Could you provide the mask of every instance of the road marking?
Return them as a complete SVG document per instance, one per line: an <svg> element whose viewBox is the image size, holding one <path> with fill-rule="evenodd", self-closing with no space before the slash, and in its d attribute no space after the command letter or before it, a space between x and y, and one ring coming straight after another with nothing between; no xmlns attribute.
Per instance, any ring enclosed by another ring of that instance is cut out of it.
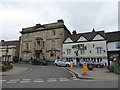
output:
<svg viewBox="0 0 120 90"><path fill-rule="evenodd" d="M16 81L9 81L6 83L16 83Z"/></svg>
<svg viewBox="0 0 120 90"><path fill-rule="evenodd" d="M58 78L61 79L69 79L67 78Z"/></svg>
<svg viewBox="0 0 120 90"><path fill-rule="evenodd" d="M42 79L35 79L34 83L35 81L35 83L40 82L44 82L44 80Z"/></svg>
<svg viewBox="0 0 120 90"><path fill-rule="evenodd" d="M36 83L41 82L45 82L42 80L40 81L33 81Z"/></svg>
<svg viewBox="0 0 120 90"><path fill-rule="evenodd" d="M0 82L4 82L8 80L0 80Z"/></svg>
<svg viewBox="0 0 120 90"><path fill-rule="evenodd" d="M97 81L95 80L81 80L84 81Z"/></svg>
<svg viewBox="0 0 120 90"><path fill-rule="evenodd" d="M69 79L65 78L59 78L60 81L69 81Z"/></svg>
<svg viewBox="0 0 120 90"><path fill-rule="evenodd" d="M21 79L24 80L33 80L31 79Z"/></svg>
<svg viewBox="0 0 120 90"><path fill-rule="evenodd" d="M53 82L57 81L56 78L50 78L46 81L49 82Z"/></svg>
<svg viewBox="0 0 120 90"><path fill-rule="evenodd" d="M20 81L20 83L27 83L31 81L29 81Z"/></svg>
<svg viewBox="0 0 120 90"><path fill-rule="evenodd" d="M12 81L20 81L20 79L11 79L13 80L9 80Z"/></svg>
<svg viewBox="0 0 120 90"><path fill-rule="evenodd" d="M75 78L72 80L81 80L76 78Z"/></svg>

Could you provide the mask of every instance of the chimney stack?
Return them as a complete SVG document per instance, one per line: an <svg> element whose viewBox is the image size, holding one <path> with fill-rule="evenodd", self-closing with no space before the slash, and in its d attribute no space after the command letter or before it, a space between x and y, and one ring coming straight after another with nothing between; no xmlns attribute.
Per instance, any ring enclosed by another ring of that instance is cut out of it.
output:
<svg viewBox="0 0 120 90"><path fill-rule="evenodd" d="M78 33L75 31L77 30L73 30L72 34L73 32L73 35Z"/></svg>
<svg viewBox="0 0 120 90"><path fill-rule="evenodd" d="M56 21L59 23L63 23L65 22L61 19Z"/></svg>
<svg viewBox="0 0 120 90"><path fill-rule="evenodd" d="M3 40L1 40L1 42L6 42Z"/></svg>

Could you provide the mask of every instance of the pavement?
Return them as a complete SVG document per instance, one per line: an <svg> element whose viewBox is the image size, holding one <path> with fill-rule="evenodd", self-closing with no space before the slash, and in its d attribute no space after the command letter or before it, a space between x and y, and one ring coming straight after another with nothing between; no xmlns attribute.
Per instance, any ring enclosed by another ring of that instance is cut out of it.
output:
<svg viewBox="0 0 120 90"><path fill-rule="evenodd" d="M83 74L83 69L81 67L77 66L72 68L67 67L66 69L75 74L76 77L80 79L87 79L100 80L118 80L118 75L111 72L109 72L109 69L108 71L106 67L102 68L95 68L91 71L88 70L87 74Z"/></svg>
<svg viewBox="0 0 120 90"><path fill-rule="evenodd" d="M13 66L13 69L3 72L0 72L0 76L4 76L17 74L30 70L32 69L24 67Z"/></svg>

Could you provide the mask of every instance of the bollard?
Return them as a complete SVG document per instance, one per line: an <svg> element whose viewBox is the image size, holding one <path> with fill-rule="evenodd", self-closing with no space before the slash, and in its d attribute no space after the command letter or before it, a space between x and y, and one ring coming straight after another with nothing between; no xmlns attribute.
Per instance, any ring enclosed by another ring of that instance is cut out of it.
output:
<svg viewBox="0 0 120 90"><path fill-rule="evenodd" d="M83 75L86 75L88 71L87 64L88 63L83 63Z"/></svg>
<svg viewBox="0 0 120 90"><path fill-rule="evenodd" d="M70 68L73 68L73 64L70 64Z"/></svg>

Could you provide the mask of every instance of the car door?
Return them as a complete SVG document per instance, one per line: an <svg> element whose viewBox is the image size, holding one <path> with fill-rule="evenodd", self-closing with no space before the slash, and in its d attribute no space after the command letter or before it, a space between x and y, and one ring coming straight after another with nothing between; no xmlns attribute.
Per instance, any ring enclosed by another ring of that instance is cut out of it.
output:
<svg viewBox="0 0 120 90"><path fill-rule="evenodd" d="M61 60L61 64L62 66L66 66L66 61L65 60Z"/></svg>
<svg viewBox="0 0 120 90"><path fill-rule="evenodd" d="M61 65L61 61L59 60L57 60L57 65Z"/></svg>

